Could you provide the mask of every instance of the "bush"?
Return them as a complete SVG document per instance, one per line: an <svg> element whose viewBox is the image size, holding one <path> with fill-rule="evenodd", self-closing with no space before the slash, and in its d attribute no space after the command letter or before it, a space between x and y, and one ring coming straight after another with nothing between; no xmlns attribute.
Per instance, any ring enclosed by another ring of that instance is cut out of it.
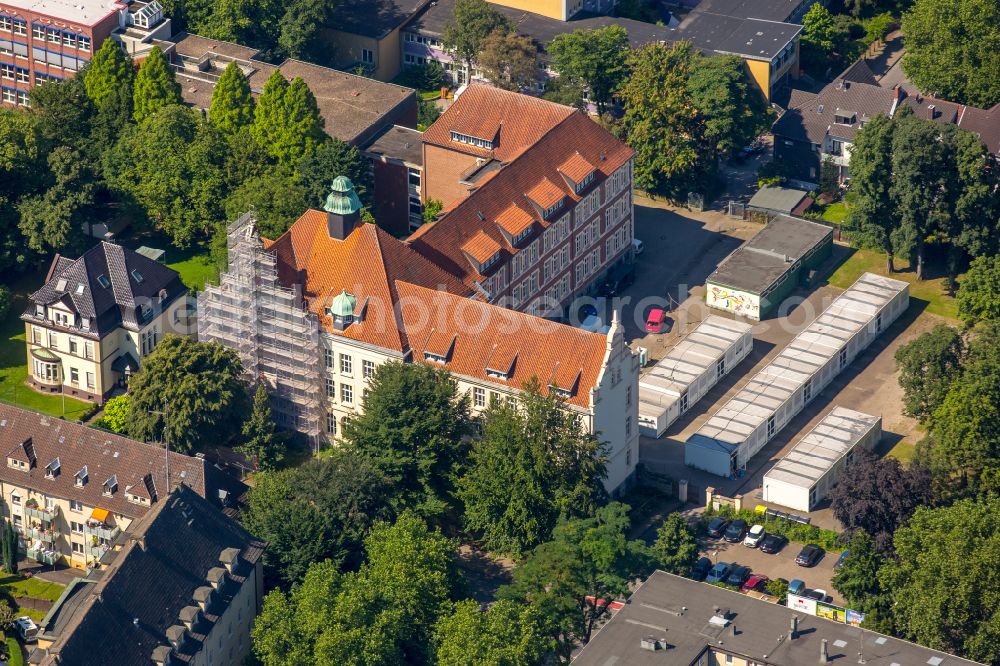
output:
<svg viewBox="0 0 1000 666"><path fill-rule="evenodd" d="M420 99L418 101L418 129L424 130L436 121L441 114L440 108L431 101Z"/></svg>
<svg viewBox="0 0 1000 666"><path fill-rule="evenodd" d="M396 81L401 85L417 89L422 91L439 90L442 86L444 82L444 71L441 65L435 61L430 61L423 65L412 65L405 68Z"/></svg>
<svg viewBox="0 0 1000 666"><path fill-rule="evenodd" d="M719 516L730 519L741 518L751 525L756 524L762 524L767 532L785 537L790 541L806 544L813 543L818 545L827 551L835 551L846 542L836 531L782 519L767 519L762 515L748 509L744 509L738 512L729 507L723 507L719 510L707 509L702 516L702 526L703 530L709 520L714 517Z"/></svg>
<svg viewBox="0 0 1000 666"><path fill-rule="evenodd" d="M773 579L768 581L765 588L768 594L777 598L779 603L784 603L788 590L789 583L777 579Z"/></svg>
<svg viewBox="0 0 1000 666"><path fill-rule="evenodd" d="M4 320L6 317L9 311L11 300L11 295L8 287L0 285L0 320Z"/></svg>

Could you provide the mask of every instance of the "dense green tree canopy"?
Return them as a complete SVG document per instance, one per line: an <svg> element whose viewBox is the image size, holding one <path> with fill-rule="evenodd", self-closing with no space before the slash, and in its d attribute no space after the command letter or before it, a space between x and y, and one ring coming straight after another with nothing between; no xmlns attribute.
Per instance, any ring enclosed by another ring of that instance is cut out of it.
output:
<svg viewBox="0 0 1000 666"><path fill-rule="evenodd" d="M659 568L678 575L687 576L698 559L699 548L696 537L687 520L682 514L674 512L668 515L662 526L657 530L657 537L652 547L652 552L657 561Z"/></svg>
<svg viewBox="0 0 1000 666"><path fill-rule="evenodd" d="M135 77L133 97L133 115L136 122L140 122L165 106L183 103L180 86L175 77L173 70L168 63L166 57L158 46L154 46L142 63Z"/></svg>
<svg viewBox="0 0 1000 666"><path fill-rule="evenodd" d="M373 189L371 170L366 159L362 156L357 147L337 139L331 139L300 159L296 168L296 172L300 185L305 188L309 201L309 207L321 208L329 192L334 177L342 175L350 179L361 201L367 206L371 206Z"/></svg>
<svg viewBox="0 0 1000 666"><path fill-rule="evenodd" d="M736 56L722 56L704 57L698 56L694 60L688 81L692 102L697 109L704 122L704 139L710 146L723 155L732 155L769 128L771 116L767 102L759 90L748 80L742 60Z"/></svg>
<svg viewBox="0 0 1000 666"><path fill-rule="evenodd" d="M27 245L31 250L44 255L53 252L71 252L83 250L85 243L81 230L82 224L94 221L94 208L96 192L95 176L83 154L67 146L57 146L47 156L50 177L45 183L46 187L42 193L24 197L17 206L20 216L19 228Z"/></svg>
<svg viewBox="0 0 1000 666"><path fill-rule="evenodd" d="M481 51L477 60L479 66L489 80L496 86L507 90L520 91L531 88L538 78L538 53L537 48L531 38L497 31L482 40Z"/></svg>
<svg viewBox="0 0 1000 666"><path fill-rule="evenodd" d="M956 295L959 315L965 322L970 323L986 319L1000 319L1000 256L984 256L973 259L968 271L960 283L959 289Z"/></svg>
<svg viewBox="0 0 1000 666"><path fill-rule="evenodd" d="M906 37L906 50L902 62L903 70L911 81L925 93L955 102L988 108L1000 102L1000 5L994 0L952 0L946 3L935 0L916 0L910 10L903 15L902 29Z"/></svg>
<svg viewBox="0 0 1000 666"><path fill-rule="evenodd" d="M508 33L513 31L513 25L503 14L483 0L456 0L452 20L445 26L444 37L444 47L454 51L459 60L463 61L470 69L481 53L484 40L491 34L498 31Z"/></svg>
<svg viewBox="0 0 1000 666"><path fill-rule="evenodd" d="M871 536L863 530L856 530L848 545L849 554L833 576L832 585L846 600L848 607L865 614L864 626L885 633L892 633L890 598L883 590L878 575L885 558L877 548Z"/></svg>
<svg viewBox="0 0 1000 666"><path fill-rule="evenodd" d="M284 458L284 438L276 432L276 428L266 387L262 384L258 384L254 396L252 410L247 420L243 423L241 440L237 450L247 457L255 466L259 470L266 471L274 468Z"/></svg>
<svg viewBox="0 0 1000 666"><path fill-rule="evenodd" d="M453 612L440 618L435 629L435 651L433 663L440 666L531 666L544 664L545 655L554 650L554 642L544 634L544 620L533 606L506 600L497 601L484 610L473 599L455 603Z"/></svg>
<svg viewBox="0 0 1000 666"><path fill-rule="evenodd" d="M849 213L849 222L852 238L864 246L885 251L887 262L887 272L891 273L894 269L893 260L894 252L891 232L899 223L899 215L890 195L892 184L892 141L894 125L890 118L882 114L878 114L869 120L856 135L851 153L852 190L855 198Z"/></svg>
<svg viewBox="0 0 1000 666"><path fill-rule="evenodd" d="M133 86L134 72L131 59L118 42L108 38L102 43L101 47L95 54L83 74L87 94L91 100L98 108L102 108L115 91L122 91L131 97Z"/></svg>
<svg viewBox="0 0 1000 666"><path fill-rule="evenodd" d="M897 349L895 359L900 373L899 382L904 392L904 409L907 414L926 420L943 401L952 384L960 374L964 345L961 335L957 329L941 323L936 327Z"/></svg>
<svg viewBox="0 0 1000 666"><path fill-rule="evenodd" d="M467 396L459 397L455 383L447 372L419 364L388 363L379 365L370 381L363 413L347 422L343 428L343 438L348 447L368 460L390 482L392 501L396 509L413 508L422 516L440 518L455 510L454 486L466 463L468 445L464 438L470 431L469 401Z"/></svg>
<svg viewBox="0 0 1000 666"><path fill-rule="evenodd" d="M323 131L324 122L319 113L315 98L302 79L297 77L289 83L279 70L275 70L266 83L255 110L253 123L250 128L253 137L281 166L291 169L305 156L311 153L327 139Z"/></svg>
<svg viewBox="0 0 1000 666"><path fill-rule="evenodd" d="M256 215L258 229L264 238L274 239L279 237L308 209L316 206L315 201L308 196L306 190L294 176L287 175L279 171L270 171L263 175L247 179L230 195L225 204L226 218L232 221L252 209Z"/></svg>
<svg viewBox="0 0 1000 666"><path fill-rule="evenodd" d="M233 134L242 129L250 126L254 117L254 102L248 80L234 60L228 64L214 87L209 115L210 122L226 134Z"/></svg>
<svg viewBox="0 0 1000 666"><path fill-rule="evenodd" d="M627 31L621 26L614 25L603 28L588 30L577 30L557 35L546 49L553 62L554 69L560 73L560 79L585 89L589 98L595 105L599 115L603 115L608 109L614 93L625 79L627 71L625 62L630 45Z"/></svg>
<svg viewBox="0 0 1000 666"><path fill-rule="evenodd" d="M108 429L118 433L124 433L127 431L130 406L130 397L128 393L111 398L103 405L103 414L97 425Z"/></svg>
<svg viewBox="0 0 1000 666"><path fill-rule="evenodd" d="M128 434L147 442L168 441L171 449L191 454L209 444L226 444L238 432L249 403L248 388L242 377L243 369L237 353L216 343L199 342L187 336L166 335L153 351L142 359L140 369L132 375L129 383L130 399Z"/></svg>

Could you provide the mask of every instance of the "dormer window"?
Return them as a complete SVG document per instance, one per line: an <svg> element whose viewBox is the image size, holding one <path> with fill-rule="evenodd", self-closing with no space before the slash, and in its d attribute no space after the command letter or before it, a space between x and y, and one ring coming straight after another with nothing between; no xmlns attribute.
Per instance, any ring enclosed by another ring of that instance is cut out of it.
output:
<svg viewBox="0 0 1000 666"><path fill-rule="evenodd" d="M102 274L97 277L98 284L104 288L110 288L111 285L109 280L106 275Z"/></svg>
<svg viewBox="0 0 1000 666"><path fill-rule="evenodd" d="M140 319L144 321L149 318L152 314L152 308L147 305L140 305L139 308L140 315Z"/></svg>
<svg viewBox="0 0 1000 666"><path fill-rule="evenodd" d="M482 264L482 268L481 272L485 272L499 261L502 253L498 250L495 254L490 257Z"/></svg>
<svg viewBox="0 0 1000 666"><path fill-rule="evenodd" d="M55 479L59 475L61 467L60 460L58 456L53 461L48 464L45 469L45 477L48 479Z"/></svg>
<svg viewBox="0 0 1000 666"><path fill-rule="evenodd" d="M74 484L76 487L81 488L85 486L88 480L88 468L85 464L76 474Z"/></svg>
<svg viewBox="0 0 1000 666"><path fill-rule="evenodd" d="M424 358L429 361L437 363L443 364L447 363L447 357L437 354L431 353L424 351Z"/></svg>
<svg viewBox="0 0 1000 666"><path fill-rule="evenodd" d="M108 497L112 496L117 490L118 486L117 475L113 475L105 481L103 485L102 491L102 495Z"/></svg>
<svg viewBox="0 0 1000 666"><path fill-rule="evenodd" d="M518 245L529 236L532 230L530 226L516 235L513 239L513 244Z"/></svg>
<svg viewBox="0 0 1000 666"><path fill-rule="evenodd" d="M40 318L44 318L45 314L45 307L41 304L35 304L35 316Z"/></svg>
<svg viewBox="0 0 1000 666"><path fill-rule="evenodd" d="M14 458L8 457L7 462L8 467L13 469L17 469L23 471L25 471L29 468L26 462Z"/></svg>
<svg viewBox="0 0 1000 666"><path fill-rule="evenodd" d="M593 171L583 178L583 179L580 183L576 185L575 190L576 193L579 194L588 186L593 182L595 175Z"/></svg>
<svg viewBox="0 0 1000 666"><path fill-rule="evenodd" d="M451 140L456 142L474 146L480 148L491 150L495 147L495 143L491 140L480 138L453 131L449 134L451 135Z"/></svg>
<svg viewBox="0 0 1000 666"><path fill-rule="evenodd" d="M839 109L835 114L834 119L834 123L842 125L853 125L855 121L855 115L848 112L839 111Z"/></svg>
<svg viewBox="0 0 1000 666"><path fill-rule="evenodd" d="M90 326L90 319L87 317L83 317L81 323L81 327L86 330L89 330Z"/></svg>
<svg viewBox="0 0 1000 666"><path fill-rule="evenodd" d="M131 275L136 282L140 284L144 282L144 279L141 273L137 270L133 269L131 272Z"/></svg>
<svg viewBox="0 0 1000 666"><path fill-rule="evenodd" d="M551 216L562 208L565 200L561 198L551 206L543 210L543 217L548 220Z"/></svg>

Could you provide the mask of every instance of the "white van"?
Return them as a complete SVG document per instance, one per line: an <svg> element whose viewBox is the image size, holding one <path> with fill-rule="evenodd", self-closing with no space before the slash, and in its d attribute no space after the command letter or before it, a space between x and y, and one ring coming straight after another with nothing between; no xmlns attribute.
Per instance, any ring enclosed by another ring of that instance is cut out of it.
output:
<svg viewBox="0 0 1000 666"><path fill-rule="evenodd" d="M15 619L15 628L24 643L34 642L37 637L38 627L30 617L26 616L22 616Z"/></svg>

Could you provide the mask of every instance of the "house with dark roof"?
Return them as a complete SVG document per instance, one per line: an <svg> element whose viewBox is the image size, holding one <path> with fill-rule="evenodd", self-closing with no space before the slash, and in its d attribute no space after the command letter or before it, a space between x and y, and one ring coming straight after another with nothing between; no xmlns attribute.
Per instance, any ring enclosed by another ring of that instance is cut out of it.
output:
<svg viewBox="0 0 1000 666"><path fill-rule="evenodd" d="M186 297L187 289L175 270L121 246L101 241L75 260L56 255L45 278L45 284L28 298L28 307L21 317L25 323L26 345L29 368L28 383L35 390L47 393L61 393L102 404L114 391L124 389L129 375L137 370L142 358L150 353L167 333L186 334L190 332Z"/></svg>
<svg viewBox="0 0 1000 666"><path fill-rule="evenodd" d="M22 536L27 557L45 564L63 563L81 569L92 566L100 559L118 534L163 501L170 488L182 484L200 496L212 496L217 481L208 478L205 460L188 456L83 425L0 404L0 449L7 461L0 465L0 491L9 518Z"/></svg>
<svg viewBox="0 0 1000 666"><path fill-rule="evenodd" d="M240 664L251 651L250 631L262 604L263 588L261 559L266 545L187 486L181 485L159 499L154 507L115 538L112 546L92 571L69 584L40 624L37 644L28 661L38 666L119 666Z"/></svg>

